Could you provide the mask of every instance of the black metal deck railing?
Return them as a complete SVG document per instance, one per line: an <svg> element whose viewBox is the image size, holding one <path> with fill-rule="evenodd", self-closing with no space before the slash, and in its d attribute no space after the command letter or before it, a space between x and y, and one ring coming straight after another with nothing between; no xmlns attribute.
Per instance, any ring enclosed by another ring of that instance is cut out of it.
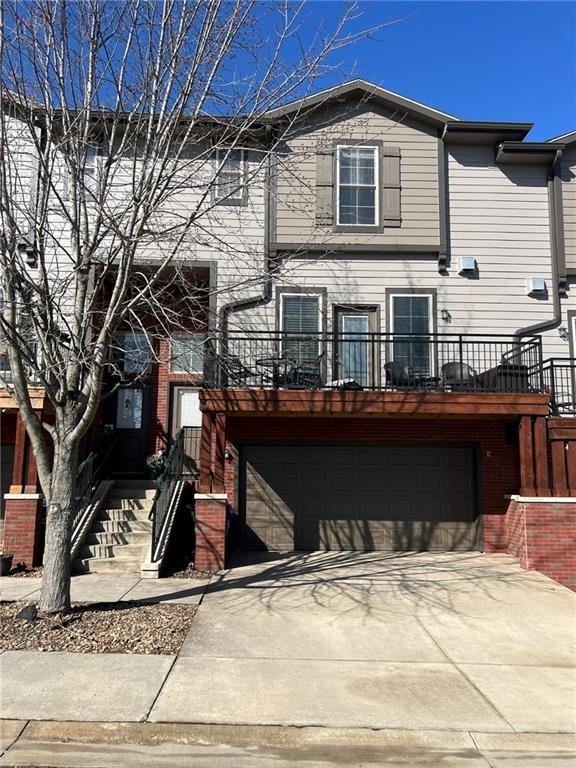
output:
<svg viewBox="0 0 576 768"><path fill-rule="evenodd" d="M550 406L551 414L557 416L576 416L576 358L551 358L544 361L542 368L544 391L550 395Z"/></svg>
<svg viewBox="0 0 576 768"><path fill-rule="evenodd" d="M288 334L273 332L233 332L213 338L207 346L207 380L217 386L238 388L339 389L492 392L543 392L542 342L539 336L519 338L505 335L461 334L396 334L374 333Z"/></svg>

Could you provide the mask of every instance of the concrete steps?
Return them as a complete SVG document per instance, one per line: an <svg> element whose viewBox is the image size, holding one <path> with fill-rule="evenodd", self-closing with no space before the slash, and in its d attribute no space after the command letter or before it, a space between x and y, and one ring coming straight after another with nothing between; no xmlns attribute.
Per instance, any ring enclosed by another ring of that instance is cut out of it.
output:
<svg viewBox="0 0 576 768"><path fill-rule="evenodd" d="M142 564L147 558L151 542L152 526L149 516L156 490L151 481L122 479L116 481L89 533L73 565L74 573L110 573L139 574Z"/></svg>

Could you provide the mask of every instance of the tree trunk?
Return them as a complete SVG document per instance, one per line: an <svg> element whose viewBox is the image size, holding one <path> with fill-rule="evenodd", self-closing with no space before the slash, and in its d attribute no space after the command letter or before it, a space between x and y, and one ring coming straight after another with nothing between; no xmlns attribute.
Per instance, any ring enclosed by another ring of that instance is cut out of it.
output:
<svg viewBox="0 0 576 768"><path fill-rule="evenodd" d="M46 613L68 610L70 606L70 577L71 571L70 548L72 522L75 505L75 494L78 465L78 448L57 447L53 465L50 495L47 512L42 588L39 610Z"/></svg>

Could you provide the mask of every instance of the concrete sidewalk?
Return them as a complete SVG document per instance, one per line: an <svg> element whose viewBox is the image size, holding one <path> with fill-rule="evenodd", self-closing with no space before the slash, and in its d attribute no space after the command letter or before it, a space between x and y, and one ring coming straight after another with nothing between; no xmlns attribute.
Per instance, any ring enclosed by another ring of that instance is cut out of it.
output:
<svg viewBox="0 0 576 768"><path fill-rule="evenodd" d="M181 579L177 578L143 579L138 576L85 574L71 577L71 598L73 603L86 603L132 601L183 603L197 605L201 600L210 579ZM0 601L33 600L39 599L42 580L41 578L13 577L0 577Z"/></svg>
<svg viewBox="0 0 576 768"><path fill-rule="evenodd" d="M1 655L1 716L18 721L63 721L30 723L2 759L1 765L181 765L288 766L302 760L308 766L410 764L474 768L576 766L572 733L576 730L576 594L538 573L522 571L513 558L472 553L455 555L393 555L381 553L330 553L290 556L273 561L241 565L216 575L209 584L179 580L104 582L105 577L81 576L75 583L75 595L115 594L118 598L202 602L178 657L137 655L6 652Z"/></svg>
<svg viewBox="0 0 576 768"><path fill-rule="evenodd" d="M57 766L61 768L148 768L281 768L302 765L306 768L358 768L371 766L439 768L574 768L576 741L573 736L556 734L504 734L485 732L464 732L267 727L162 724L49 722L3 721L0 726L3 754L0 758L0 766Z"/></svg>

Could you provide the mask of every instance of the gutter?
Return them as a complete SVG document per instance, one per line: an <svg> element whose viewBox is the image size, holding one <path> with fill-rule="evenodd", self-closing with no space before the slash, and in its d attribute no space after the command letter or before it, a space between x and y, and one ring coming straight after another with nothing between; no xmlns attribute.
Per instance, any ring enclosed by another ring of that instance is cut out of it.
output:
<svg viewBox="0 0 576 768"><path fill-rule="evenodd" d="M562 149L557 149L555 156L548 174L548 192L549 212L552 280L553 302L553 319L518 329L514 335L519 339L525 336L540 333L558 327L562 321L559 272L559 254L564 246L560 241L560 235L558 226L559 216L558 208L562 201L556 193L554 181L557 173L557 168L562 155Z"/></svg>
<svg viewBox="0 0 576 768"><path fill-rule="evenodd" d="M272 152L269 152L266 165L265 179L266 191L264 203L264 216L265 220L264 235L264 269L265 279L261 294L228 303L222 306L219 312L219 324L222 331L222 340L224 349L227 349L229 318L231 314L265 305L272 300L272 276L273 260L270 255L269 248L271 239L270 235L272 202L271 195ZM269 149L273 136L273 127L269 124L266 128L266 135Z"/></svg>

